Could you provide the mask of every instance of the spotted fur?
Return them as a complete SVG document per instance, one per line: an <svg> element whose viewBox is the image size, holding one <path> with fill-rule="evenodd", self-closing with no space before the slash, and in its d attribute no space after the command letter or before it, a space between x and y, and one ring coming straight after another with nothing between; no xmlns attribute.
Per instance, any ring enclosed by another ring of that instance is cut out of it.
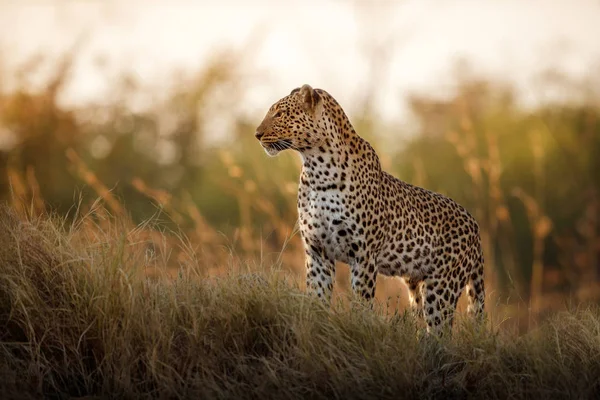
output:
<svg viewBox="0 0 600 400"><path fill-rule="evenodd" d="M376 153L369 143L356 133L343 110L333 97L323 90L304 85L272 105L255 133L267 154L274 156L284 149L294 149L302 155L303 164L298 193L299 226L306 253L307 288L329 304L332 292L335 260L348 263L351 269L352 290L370 302L374 299L376 275L397 276L404 280L409 290L409 299L414 313L424 317L429 331L451 326L458 298L466 286L470 314L482 315L484 307L483 257L478 223L462 206L445 196L404 182L383 171Z"/></svg>

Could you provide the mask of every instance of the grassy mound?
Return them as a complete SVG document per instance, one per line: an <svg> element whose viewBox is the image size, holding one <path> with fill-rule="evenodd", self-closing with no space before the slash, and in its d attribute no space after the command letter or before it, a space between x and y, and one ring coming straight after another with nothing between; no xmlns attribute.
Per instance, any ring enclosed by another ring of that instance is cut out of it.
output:
<svg viewBox="0 0 600 400"><path fill-rule="evenodd" d="M496 398L597 398L600 394L600 310L591 306L556 315L526 335L477 329L461 322L451 338L440 340L423 335L417 323L407 316L385 317L364 309L339 307L330 311L304 295L297 285L275 273L233 273L217 278L199 274L189 265L174 279L148 279L143 273L148 251L114 220L103 227L101 222L68 224L48 218L22 219L8 208L1 208L0 215L0 394L1 398L21 398L97 396L119 398L385 398L479 397Z"/></svg>

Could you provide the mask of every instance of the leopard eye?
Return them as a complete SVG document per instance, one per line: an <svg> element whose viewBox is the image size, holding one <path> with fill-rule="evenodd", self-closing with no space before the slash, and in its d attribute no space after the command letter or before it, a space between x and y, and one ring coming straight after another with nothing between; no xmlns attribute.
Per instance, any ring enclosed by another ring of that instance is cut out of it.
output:
<svg viewBox="0 0 600 400"><path fill-rule="evenodd" d="M282 113L280 110L278 111L274 114L273 118L279 118L282 114Z"/></svg>

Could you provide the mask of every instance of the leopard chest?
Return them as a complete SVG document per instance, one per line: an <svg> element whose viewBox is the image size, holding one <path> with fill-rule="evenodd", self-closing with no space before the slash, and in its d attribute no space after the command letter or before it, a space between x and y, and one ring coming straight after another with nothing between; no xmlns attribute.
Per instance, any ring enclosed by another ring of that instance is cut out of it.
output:
<svg viewBox="0 0 600 400"><path fill-rule="evenodd" d="M350 211L348 196L341 190L339 184L318 185L310 186L301 184L298 195L298 207L300 231L306 244L324 250L328 257L344 262L349 262L353 255L352 244L361 238L356 228L356 217Z"/></svg>

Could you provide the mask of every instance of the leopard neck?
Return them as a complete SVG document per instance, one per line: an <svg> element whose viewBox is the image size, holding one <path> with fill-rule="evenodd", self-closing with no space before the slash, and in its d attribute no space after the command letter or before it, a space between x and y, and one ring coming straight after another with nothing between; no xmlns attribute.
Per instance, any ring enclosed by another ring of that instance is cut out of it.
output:
<svg viewBox="0 0 600 400"><path fill-rule="evenodd" d="M322 129L327 133L321 144L301 152L303 161L303 174L307 184L322 187L330 187L344 183L353 179L353 175L359 169L354 167L359 164L372 164L376 169L380 169L378 158L369 143L357 134L346 115L342 113L342 115L332 116L323 116L320 123Z"/></svg>

